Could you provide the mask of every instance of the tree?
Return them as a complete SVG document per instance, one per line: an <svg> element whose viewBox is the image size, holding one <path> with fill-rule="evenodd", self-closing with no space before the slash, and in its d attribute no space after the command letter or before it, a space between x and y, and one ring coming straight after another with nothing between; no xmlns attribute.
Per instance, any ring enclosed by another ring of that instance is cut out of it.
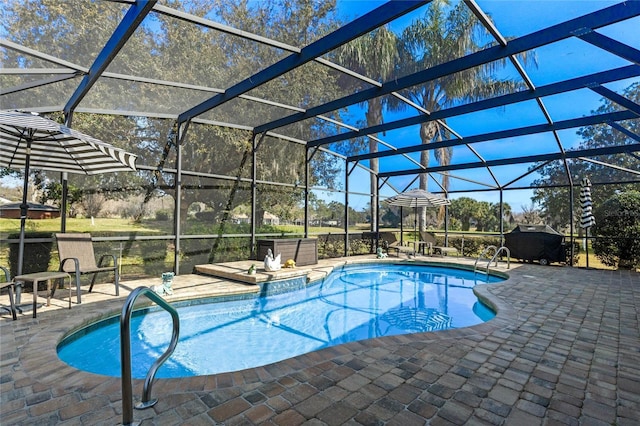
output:
<svg viewBox="0 0 640 426"><path fill-rule="evenodd" d="M38 201L43 204L52 203L61 208L62 200L62 184L58 182L45 182L41 194ZM75 206L81 203L82 197L82 189L74 185L68 185L67 192L67 206L70 217L74 217L77 212Z"/></svg>
<svg viewBox="0 0 640 426"><path fill-rule="evenodd" d="M104 2L76 2L63 5L54 1L16 1L3 3L2 31L10 40L61 59L83 66L90 66L82 58L95 58L122 18L122 7ZM98 139L135 153L148 153L148 148L138 146L134 130L140 123L136 118L76 113L70 126ZM69 175L69 185L93 192L101 190L111 198L123 196L132 190L140 191L143 173L117 173L89 176ZM109 70L138 75L135 70L150 70L154 68L149 59L154 46L152 37L146 28L141 28L125 48L120 53ZM61 93L70 95L80 79L73 79L66 83L37 86L28 91L20 91L15 105L13 95L3 96L3 108L10 109L16 105L50 105L54 108L62 103ZM125 90L116 90L108 84L95 84L90 96L95 107L119 109L131 107L133 100ZM26 55L3 48L0 52L0 61L6 66L35 69L52 67L51 63L36 56ZM45 185L59 181L60 173L32 170L33 175L41 173L41 190ZM8 76L5 82L9 86L23 83L14 76ZM50 114L51 119L64 123L64 118L60 111ZM30 31L22 22L31 22L39 31ZM127 83L127 87L135 87L133 83Z"/></svg>
<svg viewBox="0 0 640 426"><path fill-rule="evenodd" d="M640 268L640 221L638 217L640 210L640 191L629 191L615 194L596 208L594 214L596 222L592 232L596 237L592 244L595 254L605 265L617 267L623 269Z"/></svg>
<svg viewBox="0 0 640 426"><path fill-rule="evenodd" d="M374 79L380 82L385 82L393 73L399 60L398 44L400 39L387 26L383 26L365 35L360 37L345 45L340 49L337 55L338 60L347 67L358 73ZM384 98L379 97L367 101L366 122L367 128L383 123L383 106ZM378 192L377 183L377 176L379 169L378 159L373 157L370 161L370 188L372 199L375 199ZM376 202L370 202L371 220L370 229L376 231L376 219L378 215L378 206ZM378 151L377 134L370 134L369 139L369 152L374 153ZM359 88L369 87L369 84L359 81Z"/></svg>
<svg viewBox="0 0 640 426"><path fill-rule="evenodd" d="M451 7L449 0L439 0L431 3L423 18L413 21L404 31L402 35L403 46L401 63L405 65L404 73L412 73L442 64L483 48L483 41L486 37L486 31L463 1ZM493 62L441 78L408 89L408 97L430 112L437 111L460 102L474 101L513 91L522 85L512 80L496 80L492 75L505 65L505 60ZM420 125L420 138L423 145L443 139L448 133L440 121L428 121ZM434 156L439 165L447 165L451 163L452 147L435 149ZM429 166L429 149L421 152L420 162L425 167ZM426 222L426 209L422 208L419 228L424 229ZM420 188L427 190L427 175L423 173L420 177ZM442 179L442 185L446 192L449 187L449 177L445 174ZM396 107L405 108L406 104L397 103Z"/></svg>
<svg viewBox="0 0 640 426"><path fill-rule="evenodd" d="M289 55L288 51L198 25L188 25L179 19L158 12L151 21L146 19L109 66L109 71L141 77L196 85L208 88L203 91L112 79L102 79L92 89L83 106L107 109L176 115L212 96L211 89L224 89L250 76L267 64ZM138 164L157 169L85 178L69 177L69 182L91 192L102 191L105 196L114 197L135 191L144 193L143 204L160 192L175 195L176 175L162 170L176 168L175 122L167 119L132 116L74 113L72 127L139 155ZM181 147L183 179L180 219L186 224L188 208L198 201L207 204L219 218L250 199L250 184L239 180L251 178L252 136L251 131L192 122ZM12 41L84 66L80 58L96 58L129 5L116 2L72 2L62 8L59 2L16 2L3 5L2 30ZM325 2L277 0L269 2L230 2L214 0L187 1L169 0L168 6L202 17L217 13L216 20L242 30L260 34L301 48L341 25L334 12L335 0ZM285 183L279 186L261 185L258 192L258 214L277 205L294 206L301 200L305 161L303 145L267 137L257 153L258 179ZM251 96L299 108L306 108L333 98L339 84L329 68L312 62L252 91ZM214 116L205 113L200 118L249 126L282 117L282 109L268 105L237 100L216 109ZM323 182L331 185L337 173L337 159L320 150L311 165L312 184ZM4 67L51 68L51 63L3 48L0 53ZM60 105L60 92L45 84L28 92L38 100L38 105ZM322 136L326 129L320 124L314 127L303 125L290 126L300 131L293 136L306 141ZM23 84L15 76L7 76L7 86ZM3 96L3 108L11 108L12 95ZM30 31L22 22L29 22L38 28L37 32ZM70 79L71 90L77 82Z"/></svg>
<svg viewBox="0 0 640 426"><path fill-rule="evenodd" d="M522 219L524 224L530 224L534 225L543 223L540 212L536 207L534 203L532 203L528 206L524 205L521 206L522 211L521 215L520 215Z"/></svg>
<svg viewBox="0 0 640 426"><path fill-rule="evenodd" d="M476 219L476 231L493 232L500 231L500 223L501 219L500 212L500 203L491 203L484 201L479 203L479 207ZM511 206L507 203L503 203L503 211L502 222L509 224L511 215Z"/></svg>
<svg viewBox="0 0 640 426"><path fill-rule="evenodd" d="M106 200L104 196L100 193L93 193L84 195L82 201L82 206L86 215L89 217L97 217L104 206Z"/></svg>
<svg viewBox="0 0 640 426"><path fill-rule="evenodd" d="M381 210L381 221L383 226L391 227L395 228L399 226L401 221L400 213L398 208L393 207L389 206L384 206Z"/></svg>
<svg viewBox="0 0 640 426"><path fill-rule="evenodd" d="M462 197L451 200L451 204L449 207L449 212L450 216L460 221L462 231L469 231L472 219L477 217L479 212L479 203L474 199L467 197Z"/></svg>
<svg viewBox="0 0 640 426"><path fill-rule="evenodd" d="M475 230L481 232L493 230L497 225L499 219L493 215L492 204L486 201L477 202L477 210L476 214L474 218L476 223Z"/></svg>
<svg viewBox="0 0 640 426"><path fill-rule="evenodd" d="M216 1L214 9L220 22L241 30L265 35L279 41L302 47L337 27L339 23L334 15L335 1L317 2L307 0L294 2L283 0L268 2L235 2ZM250 132L212 126L192 125L188 132L183 154L191 170L213 175L222 175L251 178L251 155L253 140ZM328 68L314 63L310 63L252 90L251 95L271 101L306 109L313 104L331 99L337 91L337 82ZM218 87L227 87L253 74L257 69L256 64L263 66L286 56L288 52L238 37L231 37L219 33L212 39L211 31L203 29L201 36L219 49L222 58L203 68L219 67L223 69ZM256 153L258 180L300 185L304 180L305 146L267 136L262 141ZM250 200L251 191L248 184L192 177L192 189L183 192L187 205L206 196L208 205L224 218L225 212ZM239 121L249 126L280 118L282 111L269 105L254 103L249 107L244 101L233 101L216 110L215 120L234 123ZM295 208L303 198L303 192L298 188L265 184L259 184L256 203L256 216L259 226L264 210L274 210L277 205L281 208ZM319 150L310 165L312 185L323 183L332 187L337 173L337 158ZM304 140L308 140L326 135L331 124L310 125L294 124L288 128L290 136ZM202 187L212 189L203 192ZM184 61L189 69L192 65Z"/></svg>
<svg viewBox="0 0 640 426"><path fill-rule="evenodd" d="M632 155L604 155L597 158L598 162L575 160L569 163L569 172L575 185L573 201L569 196L569 178L562 162L549 163L538 170L541 177L533 181L532 186L537 186L532 200L540 205L546 222L556 229L567 226L571 220L570 211L572 202L574 209L574 223L578 222L581 213L579 207L579 190L580 180L587 176L594 184L591 189L593 205L597 207L619 191L638 190L640 185L636 183L623 184L618 182L630 181L637 178L633 171L640 170L640 158ZM582 139L577 149L600 148L610 146L616 146L633 143L633 139L607 123L580 128L577 133ZM640 83L633 83L625 89L622 96L636 103L640 103ZM591 114L602 114L621 110L620 106L607 99L602 99L602 105ZM633 134L640 134L640 120L629 120L617 123ZM617 182L610 185L598 185L598 183ZM535 164L530 169L536 168L540 164ZM610 163L613 167L605 165Z"/></svg>

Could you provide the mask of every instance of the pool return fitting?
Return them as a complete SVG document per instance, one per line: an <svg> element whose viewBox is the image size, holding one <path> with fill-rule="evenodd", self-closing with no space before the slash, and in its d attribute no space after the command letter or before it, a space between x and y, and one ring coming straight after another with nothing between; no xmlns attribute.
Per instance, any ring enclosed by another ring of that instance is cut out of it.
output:
<svg viewBox="0 0 640 426"><path fill-rule="evenodd" d="M177 345L179 337L179 317L176 309L150 288L142 286L133 290L127 298L123 307L120 320L121 348L121 371L123 418L122 425L138 425L140 422L133 422L133 395L132 387L130 322L135 302L139 296L144 295L171 314L173 325L171 341L167 349L151 366L145 378L141 402L135 405L135 409L144 409L152 407L156 404L157 399L151 399L151 392L154 379L157 371L166 360L171 356Z"/></svg>

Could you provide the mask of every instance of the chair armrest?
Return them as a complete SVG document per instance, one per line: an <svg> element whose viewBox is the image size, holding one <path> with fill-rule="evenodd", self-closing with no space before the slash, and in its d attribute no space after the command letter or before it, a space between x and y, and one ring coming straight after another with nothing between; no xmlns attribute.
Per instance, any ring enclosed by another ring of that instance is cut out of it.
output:
<svg viewBox="0 0 640 426"><path fill-rule="evenodd" d="M59 270L62 271L67 272L64 268L65 264L69 261L73 261L74 265L75 273L78 274L80 273L80 269L79 260L76 258L66 258L60 261L60 266Z"/></svg>
<svg viewBox="0 0 640 426"><path fill-rule="evenodd" d="M6 283L11 282L10 275L8 269L2 266L0 266L0 269L4 272Z"/></svg>
<svg viewBox="0 0 640 426"><path fill-rule="evenodd" d="M97 265L99 267L103 267L103 261L108 258L111 258L114 268L117 268L117 259L115 255L111 254L105 254L100 257L100 258Z"/></svg>

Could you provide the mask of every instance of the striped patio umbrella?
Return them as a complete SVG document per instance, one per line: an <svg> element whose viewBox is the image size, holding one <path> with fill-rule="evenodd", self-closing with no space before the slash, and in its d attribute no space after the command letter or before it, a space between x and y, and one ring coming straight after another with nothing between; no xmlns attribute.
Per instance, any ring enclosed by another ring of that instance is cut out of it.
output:
<svg viewBox="0 0 640 426"><path fill-rule="evenodd" d="M38 114L14 111L0 111L0 167L24 171L23 199L21 206L21 221L18 266L18 275L22 274L23 266L25 222L28 210L27 197L28 180L30 168L53 171L90 175L121 171L135 171L135 155L53 121Z"/></svg>
<svg viewBox="0 0 640 426"><path fill-rule="evenodd" d="M385 200L386 203L393 206L412 207L416 208L419 207L437 207L451 204L450 200L422 189L413 189L400 193Z"/></svg>
<svg viewBox="0 0 640 426"><path fill-rule="evenodd" d="M580 202L582 214L581 217L580 226L585 229L586 245L585 243L586 257L586 267L589 268L589 263L588 246L589 242L588 240L589 228L595 225L595 218L592 211L592 202L590 190L591 184L590 180L586 177L581 180Z"/></svg>
<svg viewBox="0 0 640 426"><path fill-rule="evenodd" d="M589 179L585 177L581 182L580 200L582 213L581 218L580 227L587 229L595 225L595 219L592 212L592 201L590 191L591 183Z"/></svg>
<svg viewBox="0 0 640 426"><path fill-rule="evenodd" d="M439 195L434 194L422 189L411 189L388 198L384 201L389 205L403 207L412 207L417 210L417 207L438 207L452 204L451 201ZM414 232L417 237L417 212L416 210L414 218Z"/></svg>

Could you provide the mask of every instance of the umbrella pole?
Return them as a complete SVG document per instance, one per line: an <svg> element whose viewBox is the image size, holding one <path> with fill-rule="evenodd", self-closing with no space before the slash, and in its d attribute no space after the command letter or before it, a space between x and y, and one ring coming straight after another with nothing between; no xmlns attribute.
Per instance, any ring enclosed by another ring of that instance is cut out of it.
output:
<svg viewBox="0 0 640 426"><path fill-rule="evenodd" d="M418 238L417 233L417 224L418 220L417 215L418 207L415 207L414 210L414 257L415 255L417 250L416 250Z"/></svg>
<svg viewBox="0 0 640 426"><path fill-rule="evenodd" d="M27 197L30 163L31 140L30 137L27 141L27 146L25 162L25 175L23 187L23 196L22 203L20 207L21 213L21 218L18 259L18 265L17 276L22 275L23 271L24 258L25 230L26 222L28 211ZM19 305L21 298L22 283L16 283L16 305Z"/></svg>
<svg viewBox="0 0 640 426"><path fill-rule="evenodd" d="M62 189L61 212L61 232L66 234L66 225L67 207L68 185L68 175L65 171L61 175L62 185Z"/></svg>
<svg viewBox="0 0 640 426"><path fill-rule="evenodd" d="M589 227L585 228L585 241L586 261L586 269L589 269L589 252L588 248L589 242L588 238L589 234Z"/></svg>
<svg viewBox="0 0 640 426"><path fill-rule="evenodd" d="M403 242L403 208L404 207L400 206L400 243L402 246Z"/></svg>

